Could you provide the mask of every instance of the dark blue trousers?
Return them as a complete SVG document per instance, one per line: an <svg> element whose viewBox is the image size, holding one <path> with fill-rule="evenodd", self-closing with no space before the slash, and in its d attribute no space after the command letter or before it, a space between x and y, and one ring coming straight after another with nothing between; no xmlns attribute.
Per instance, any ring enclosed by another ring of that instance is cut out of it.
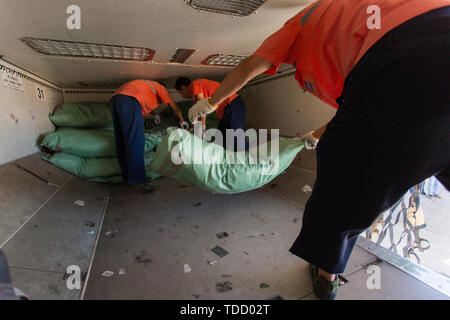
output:
<svg viewBox="0 0 450 320"><path fill-rule="evenodd" d="M329 273L338 274L344 272L358 236L368 228L380 214L394 205L410 188L431 176L436 176L449 190L450 186L450 80L450 7L430 12L415 18L390 31L372 47L358 63L347 77L341 97L337 99L339 109L319 141L317 148L317 176L313 191L305 207L301 231L290 250L294 254Z"/></svg>
<svg viewBox="0 0 450 320"><path fill-rule="evenodd" d="M236 97L231 103L226 106L224 110L224 114L217 128L222 133L223 137L223 145L226 149L235 151L242 151L242 148L239 150L237 140L238 142L238 137L234 137L234 149L232 146L233 141L227 140L226 135L226 129L231 129L235 130L238 129L242 129L245 134L246 127L245 104L241 97ZM248 142L246 141L244 146L245 150L248 150Z"/></svg>
<svg viewBox="0 0 450 320"><path fill-rule="evenodd" d="M122 176L125 182L132 185L142 184L146 182L145 172L144 153L145 141L143 117L142 112L142 108L140 104L135 98L124 95L115 95L110 102L110 108L114 124L114 128L117 156L122 172Z"/></svg>

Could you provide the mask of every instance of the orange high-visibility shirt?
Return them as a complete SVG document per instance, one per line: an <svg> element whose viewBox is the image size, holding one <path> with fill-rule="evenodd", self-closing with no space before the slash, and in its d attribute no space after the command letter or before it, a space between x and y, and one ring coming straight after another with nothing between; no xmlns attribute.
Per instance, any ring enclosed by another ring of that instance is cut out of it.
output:
<svg viewBox="0 0 450 320"><path fill-rule="evenodd" d="M220 83L215 81L204 79L198 79L191 82L190 91L193 98L196 103L197 101L196 96L202 93L205 99L211 97L219 87ZM225 100L217 107L216 112L218 119L222 119L224 112L225 107L234 100L239 95L235 94L229 97Z"/></svg>
<svg viewBox="0 0 450 320"><path fill-rule="evenodd" d="M167 104L174 101L165 87L155 81L145 80L133 80L122 85L113 95L114 96L120 94L133 97L139 102L142 108L142 112L144 116L148 114L155 109L162 103Z"/></svg>
<svg viewBox="0 0 450 320"><path fill-rule="evenodd" d="M272 63L272 67L264 73L269 74L274 74L282 63L294 64L296 68L296 73L295 77L301 87L318 97L325 102L337 108L336 99L341 95L346 77L361 58L374 44L388 32L403 23L415 17L432 10L450 5L450 0L319 0L309 6L288 21L282 28L266 39L253 55L260 57ZM376 15L378 8L380 15L378 20ZM377 29L377 19L380 24Z"/></svg>

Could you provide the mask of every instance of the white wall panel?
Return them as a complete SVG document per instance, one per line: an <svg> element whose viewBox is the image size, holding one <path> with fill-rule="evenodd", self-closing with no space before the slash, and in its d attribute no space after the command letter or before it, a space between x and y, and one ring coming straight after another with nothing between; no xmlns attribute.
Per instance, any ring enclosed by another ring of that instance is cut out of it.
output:
<svg viewBox="0 0 450 320"><path fill-rule="evenodd" d="M247 126L255 128L280 129L280 135L289 136L294 136L298 134L303 134L320 127L330 120L331 120L337 110L324 103L312 95L303 91L299 86L293 75L287 77L245 87L240 93L246 104L246 110Z"/></svg>
<svg viewBox="0 0 450 320"><path fill-rule="evenodd" d="M9 88L5 86L0 77L0 165L34 153L39 151L39 144L43 136L48 133L53 131L54 127L50 121L48 116L58 104L62 102L62 94L60 90L51 86L46 85L46 81L33 76L24 71L1 61L0 62L4 69L6 66L10 72L14 71L22 73L23 91ZM43 99L39 99L37 89L42 89ZM5 72L0 69L0 73Z"/></svg>

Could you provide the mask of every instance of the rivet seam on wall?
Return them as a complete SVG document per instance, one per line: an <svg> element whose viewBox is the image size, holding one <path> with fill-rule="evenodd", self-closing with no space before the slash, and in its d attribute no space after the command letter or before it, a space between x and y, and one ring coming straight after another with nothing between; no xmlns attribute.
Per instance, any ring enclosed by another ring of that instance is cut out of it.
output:
<svg viewBox="0 0 450 320"><path fill-rule="evenodd" d="M293 72L291 72L277 76L272 77L268 79L264 79L260 81L256 81L253 83L247 84L246 87L249 87L261 84L286 78L291 77L295 75L295 71Z"/></svg>
<svg viewBox="0 0 450 320"><path fill-rule="evenodd" d="M65 90L64 93L67 94L105 94L111 94L115 93L116 90Z"/></svg>

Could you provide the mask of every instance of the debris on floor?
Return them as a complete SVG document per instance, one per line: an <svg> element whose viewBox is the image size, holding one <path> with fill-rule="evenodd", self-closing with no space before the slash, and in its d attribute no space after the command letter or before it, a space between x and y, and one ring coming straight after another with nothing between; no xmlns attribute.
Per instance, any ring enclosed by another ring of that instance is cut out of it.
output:
<svg viewBox="0 0 450 320"><path fill-rule="evenodd" d="M217 238L221 239L229 236L230 235L226 232L224 232L216 234Z"/></svg>
<svg viewBox="0 0 450 320"><path fill-rule="evenodd" d="M86 221L85 224L85 226L92 227L96 226L95 225L95 223L91 221Z"/></svg>
<svg viewBox="0 0 450 320"><path fill-rule="evenodd" d="M107 236L111 234L113 232L109 231L108 231L104 234Z"/></svg>
<svg viewBox="0 0 450 320"><path fill-rule="evenodd" d="M81 200L77 200L73 203L79 206L83 206L81 207L85 206L85 201Z"/></svg>
<svg viewBox="0 0 450 320"><path fill-rule="evenodd" d="M184 273L188 273L192 271L192 270L188 264L184 264Z"/></svg>
<svg viewBox="0 0 450 320"><path fill-rule="evenodd" d="M265 283L261 283L260 286L261 289L267 288L271 287L269 285Z"/></svg>
<svg viewBox="0 0 450 320"><path fill-rule="evenodd" d="M213 265L217 264L217 261L213 260L209 260L208 258L207 262L209 265Z"/></svg>
<svg viewBox="0 0 450 320"><path fill-rule="evenodd" d="M106 270L108 271L103 272L102 276L107 277L112 277L114 274L114 272L110 271Z"/></svg>
<svg viewBox="0 0 450 320"><path fill-rule="evenodd" d="M147 252L143 251L141 251L135 258L135 262L140 263L148 263L152 262Z"/></svg>
<svg viewBox="0 0 450 320"><path fill-rule="evenodd" d="M223 247L217 246L210 250L220 257L222 257L226 256L229 252L222 248Z"/></svg>
<svg viewBox="0 0 450 320"><path fill-rule="evenodd" d="M201 204L203 203L199 202L192 205L195 207L197 207L203 205Z"/></svg>
<svg viewBox="0 0 450 320"><path fill-rule="evenodd" d="M120 272L117 274L122 275L126 274L126 272L125 268L120 268L119 271Z"/></svg>
<svg viewBox="0 0 450 320"><path fill-rule="evenodd" d="M312 192L313 189L308 185L306 185L302 188L303 192L308 193Z"/></svg>
<svg viewBox="0 0 450 320"><path fill-rule="evenodd" d="M216 289L218 293L222 293L227 292L232 290L232 283L230 282L220 282L216 284Z"/></svg>
<svg viewBox="0 0 450 320"><path fill-rule="evenodd" d="M296 223L299 221L299 218L297 217L293 219L293 222Z"/></svg>
<svg viewBox="0 0 450 320"><path fill-rule="evenodd" d="M73 273L67 273L69 272L64 273L63 278L64 281L66 281L69 277L75 273L75 271L71 272Z"/></svg>
<svg viewBox="0 0 450 320"><path fill-rule="evenodd" d="M96 233L92 230L91 230L87 232L89 233L88 234L92 235Z"/></svg>

